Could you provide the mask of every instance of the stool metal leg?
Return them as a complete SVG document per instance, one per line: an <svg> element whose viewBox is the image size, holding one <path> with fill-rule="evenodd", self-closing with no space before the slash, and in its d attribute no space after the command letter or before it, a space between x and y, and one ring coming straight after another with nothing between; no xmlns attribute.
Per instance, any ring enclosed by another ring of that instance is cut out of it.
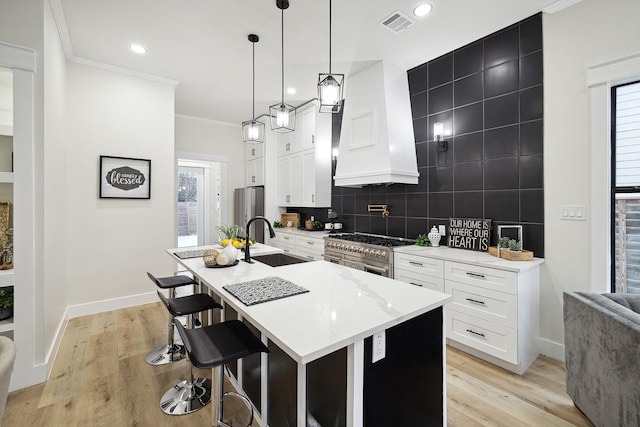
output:
<svg viewBox="0 0 640 427"><path fill-rule="evenodd" d="M186 379L175 385L164 394L160 401L160 406L162 411L169 415L183 415L192 413L202 408L211 402L211 392L212 382L207 378L200 378L194 379L192 362L187 357L186 364ZM187 316L189 326L191 326L191 316Z"/></svg>
<svg viewBox="0 0 640 427"><path fill-rule="evenodd" d="M242 399L245 403L250 411L250 418L246 427L250 427L253 422L254 416L253 406L248 398L241 394L234 392L224 392L224 374L223 365L212 368L213 395L212 397L215 401L212 413L212 425L215 427L234 427L223 422L223 398L230 395Z"/></svg>
<svg viewBox="0 0 640 427"><path fill-rule="evenodd" d="M145 357L146 362L152 365L160 365L169 364L182 359L185 357L186 351L183 345L174 342L174 324L175 320L174 316L170 315L169 318L167 344L163 344L151 350ZM175 298L175 289L173 288L169 290L169 298Z"/></svg>

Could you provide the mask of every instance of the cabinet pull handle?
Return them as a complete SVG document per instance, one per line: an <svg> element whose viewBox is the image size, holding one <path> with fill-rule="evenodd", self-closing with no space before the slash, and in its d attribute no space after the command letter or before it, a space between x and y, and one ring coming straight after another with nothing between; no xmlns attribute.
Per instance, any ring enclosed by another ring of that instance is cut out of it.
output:
<svg viewBox="0 0 640 427"><path fill-rule="evenodd" d="M485 302L469 298L466 298L467 301L478 304L485 305Z"/></svg>
<svg viewBox="0 0 640 427"><path fill-rule="evenodd" d="M477 273L470 272L466 272L467 275L478 278L485 278L485 275Z"/></svg>
<svg viewBox="0 0 640 427"><path fill-rule="evenodd" d="M254 156L255 156L255 149L254 147L251 151L251 155Z"/></svg>
<svg viewBox="0 0 640 427"><path fill-rule="evenodd" d="M315 196L313 193L311 196L311 201L314 202L315 202Z"/></svg>
<svg viewBox="0 0 640 427"><path fill-rule="evenodd" d="M409 261L409 264L416 266L418 266L422 267L424 265L420 262L413 261Z"/></svg>
<svg viewBox="0 0 640 427"><path fill-rule="evenodd" d="M286 236L284 236L283 239L285 240L289 240L290 238Z"/></svg>
<svg viewBox="0 0 640 427"><path fill-rule="evenodd" d="M256 175L252 176L252 182L255 183L256 177L254 176Z"/></svg>
<svg viewBox="0 0 640 427"><path fill-rule="evenodd" d="M290 151L290 143L287 143L286 146L286 151Z"/></svg>
<svg viewBox="0 0 640 427"><path fill-rule="evenodd" d="M288 204L291 200L289 199L291 199L290 195L287 195L286 197L286 201Z"/></svg>
<svg viewBox="0 0 640 427"><path fill-rule="evenodd" d="M472 334L483 337L484 339L485 335L482 333L476 332L470 329L466 329L466 331Z"/></svg>
<svg viewBox="0 0 640 427"><path fill-rule="evenodd" d="M422 287L422 285L418 284L419 283L409 282L410 284L415 286Z"/></svg>
<svg viewBox="0 0 640 427"><path fill-rule="evenodd" d="M315 245L313 244L315 243L308 241L306 243L311 245Z"/></svg>
<svg viewBox="0 0 640 427"><path fill-rule="evenodd" d="M314 259L313 256L306 256L307 258L313 260Z"/></svg>
<svg viewBox="0 0 640 427"><path fill-rule="evenodd" d="M315 144L315 135L313 135L312 134L311 139L312 144Z"/></svg>

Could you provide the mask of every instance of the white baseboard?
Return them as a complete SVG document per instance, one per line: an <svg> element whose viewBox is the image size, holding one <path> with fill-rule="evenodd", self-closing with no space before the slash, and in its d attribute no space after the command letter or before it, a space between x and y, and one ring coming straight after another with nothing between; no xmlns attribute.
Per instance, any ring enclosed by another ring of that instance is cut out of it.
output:
<svg viewBox="0 0 640 427"><path fill-rule="evenodd" d="M116 298L69 306L67 307L56 332L54 340L46 356L46 362L42 366L46 371L46 378L48 379L50 374L63 337L70 319L87 315L95 314L118 309L126 308L149 303L158 302L157 292L150 292L148 293L140 294Z"/></svg>
<svg viewBox="0 0 640 427"><path fill-rule="evenodd" d="M67 307L66 318L68 319L105 312L108 311L131 307L144 304L156 302L158 301L157 293L155 291L146 293L98 301L82 304L74 305Z"/></svg>
<svg viewBox="0 0 640 427"><path fill-rule="evenodd" d="M57 330L55 334L55 338L50 348L46 355L45 362L47 369L47 373L46 378L49 379L54 362L62 341L68 322L68 312L69 308L67 307L59 324Z"/></svg>
<svg viewBox="0 0 640 427"><path fill-rule="evenodd" d="M556 360L563 362L565 361L565 349L564 344L551 341L546 339L540 338L540 348L541 354Z"/></svg>

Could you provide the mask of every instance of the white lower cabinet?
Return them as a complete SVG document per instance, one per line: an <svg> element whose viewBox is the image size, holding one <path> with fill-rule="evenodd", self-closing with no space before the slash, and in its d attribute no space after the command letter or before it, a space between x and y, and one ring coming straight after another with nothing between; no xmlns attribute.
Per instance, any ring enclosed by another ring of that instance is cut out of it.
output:
<svg viewBox="0 0 640 427"><path fill-rule="evenodd" d="M442 260L427 258L420 256L408 254L396 254L394 256L394 278L398 280L418 286L424 287L444 293L444 263Z"/></svg>
<svg viewBox="0 0 640 427"><path fill-rule="evenodd" d="M276 229L276 238L270 239L269 245L283 249L287 254L294 255L309 261L324 260L324 239L320 236L311 235L314 232L296 231L291 230L281 231L283 229ZM315 233L321 235L324 233Z"/></svg>
<svg viewBox="0 0 640 427"><path fill-rule="evenodd" d="M394 253L394 278L406 282L444 292L452 295L452 301L445 306L446 335L448 344L521 375L539 355L539 265L541 260L515 267L502 260L498 261L487 254L475 254L473 263L463 261L470 258L469 251L444 248L430 250L436 257L428 257L429 249L416 255L416 248L410 253Z"/></svg>

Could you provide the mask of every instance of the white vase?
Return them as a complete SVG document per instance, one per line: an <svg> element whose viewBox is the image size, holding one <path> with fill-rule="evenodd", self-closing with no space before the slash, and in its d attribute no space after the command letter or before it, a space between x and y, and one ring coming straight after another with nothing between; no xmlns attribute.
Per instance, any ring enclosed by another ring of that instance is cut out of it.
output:
<svg viewBox="0 0 640 427"><path fill-rule="evenodd" d="M427 236L429 239L433 247L438 247L440 242L441 236L437 227L433 226L431 230L428 234Z"/></svg>
<svg viewBox="0 0 640 427"><path fill-rule="evenodd" d="M236 260L238 256L238 249L232 245L232 239L229 239L229 241L222 251L222 252L228 259L229 260L228 265L233 264Z"/></svg>

